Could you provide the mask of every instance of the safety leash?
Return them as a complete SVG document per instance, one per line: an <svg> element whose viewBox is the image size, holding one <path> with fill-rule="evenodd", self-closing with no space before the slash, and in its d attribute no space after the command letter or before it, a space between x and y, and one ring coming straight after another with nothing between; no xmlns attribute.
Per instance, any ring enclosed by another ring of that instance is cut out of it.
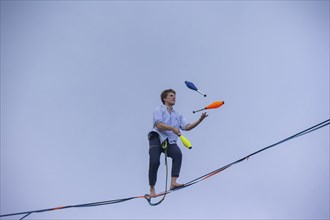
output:
<svg viewBox="0 0 330 220"><path fill-rule="evenodd" d="M152 203L151 200L152 197L148 194L145 194L144 198L148 201L149 205L154 206L161 204L164 200L166 196L168 193L167 187L168 179L168 168L167 157L168 143L168 139L166 139L162 144L162 149L164 150L165 158L166 175L165 180L165 191L157 196L159 196L163 195L162 199L159 201L155 203Z"/></svg>

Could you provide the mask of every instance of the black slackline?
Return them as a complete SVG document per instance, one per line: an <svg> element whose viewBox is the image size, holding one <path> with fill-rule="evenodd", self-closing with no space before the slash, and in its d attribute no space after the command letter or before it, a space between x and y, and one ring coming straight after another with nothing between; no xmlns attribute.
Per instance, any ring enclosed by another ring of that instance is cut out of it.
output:
<svg viewBox="0 0 330 220"><path fill-rule="evenodd" d="M190 182L184 184L183 188L194 184L209 177L218 173L228 168L233 165L241 162L245 160L250 158L250 157L262 152L277 145L281 144L294 138L296 138L302 136L311 132L317 130L330 124L330 119L327 120L322 122L309 128L302 131L293 135L278 142L261 149L242 158L229 164L215 170L209 173L190 181Z"/></svg>
<svg viewBox="0 0 330 220"><path fill-rule="evenodd" d="M240 159L206 174L197 178L186 183L182 186L171 190L165 190L165 192L159 193L156 197L168 194L175 191L180 190L187 187L197 183L210 177L230 167L235 164L242 162L250 157L262 152L268 149L276 146L285 142L304 135L312 132L317 130L330 124L330 119L322 122L302 131L295 134L276 143L270 145L257 151L250 154ZM20 219L23 219L34 213L38 213L58 210L72 208L81 208L98 206L107 205L124 202L130 200L138 198L144 198L148 200L145 196L134 196L136 197L131 197L120 199L111 200L99 202L90 203L75 205L61 206L53 208L44 209L29 211L13 213L0 215L0 218L5 217L19 215L25 215ZM149 201L148 201L150 205L160 204L160 202L154 204L150 204L150 199Z"/></svg>

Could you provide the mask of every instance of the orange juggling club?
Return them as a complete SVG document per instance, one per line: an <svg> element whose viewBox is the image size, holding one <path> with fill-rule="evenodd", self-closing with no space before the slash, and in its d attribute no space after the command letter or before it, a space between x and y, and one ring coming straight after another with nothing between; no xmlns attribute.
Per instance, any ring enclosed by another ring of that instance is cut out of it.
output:
<svg viewBox="0 0 330 220"><path fill-rule="evenodd" d="M203 108L192 112L194 113L205 110L209 109L213 109L218 108L224 104L224 101L216 101Z"/></svg>

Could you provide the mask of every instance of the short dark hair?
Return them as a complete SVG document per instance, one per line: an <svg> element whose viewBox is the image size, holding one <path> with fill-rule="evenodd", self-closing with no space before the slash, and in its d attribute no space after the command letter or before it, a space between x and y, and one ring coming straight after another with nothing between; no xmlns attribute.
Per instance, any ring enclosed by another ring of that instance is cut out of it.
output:
<svg viewBox="0 0 330 220"><path fill-rule="evenodd" d="M161 100L163 104L165 104L164 99L167 97L168 93L172 93L176 94L176 92L172 89L167 89L162 92L160 98L161 96Z"/></svg>

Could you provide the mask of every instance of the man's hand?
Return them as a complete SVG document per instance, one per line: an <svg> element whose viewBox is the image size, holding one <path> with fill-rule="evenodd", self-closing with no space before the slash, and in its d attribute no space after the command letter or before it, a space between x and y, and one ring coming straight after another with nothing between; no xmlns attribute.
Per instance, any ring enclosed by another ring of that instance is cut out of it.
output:
<svg viewBox="0 0 330 220"><path fill-rule="evenodd" d="M188 131L194 128L198 125L208 116L206 112L204 112L198 120L191 124L188 124L185 128L186 131Z"/></svg>
<svg viewBox="0 0 330 220"><path fill-rule="evenodd" d="M202 113L202 114L199 120L200 120L200 122L204 120L208 115L207 116L207 112L206 112Z"/></svg>
<svg viewBox="0 0 330 220"><path fill-rule="evenodd" d="M173 128L172 130L176 135L181 136L180 130L178 128L174 127Z"/></svg>

